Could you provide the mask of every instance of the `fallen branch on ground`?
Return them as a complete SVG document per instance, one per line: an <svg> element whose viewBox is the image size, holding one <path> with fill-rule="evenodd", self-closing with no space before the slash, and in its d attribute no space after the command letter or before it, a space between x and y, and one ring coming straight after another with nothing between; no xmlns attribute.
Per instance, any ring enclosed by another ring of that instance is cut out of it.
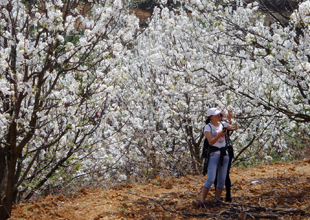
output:
<svg viewBox="0 0 310 220"><path fill-rule="evenodd" d="M223 218L228 215L231 217L240 217L240 215L245 216L250 216L253 218L262 218L275 219L279 218L279 215L306 215L305 211L304 211L300 209L293 208L289 209L274 209L262 206L262 205L258 206L248 205L249 204L235 203L227 203L223 202L219 205L224 206L228 206L228 209L222 210L219 214L203 213L193 213L189 212L172 210L165 207L160 201L153 198L147 197L133 193L129 192L126 193L150 200L156 203L160 206L161 206L163 210L168 212L186 216L205 217L216 217ZM273 212L271 213L258 214L262 212ZM244 210L245 207L249 209ZM241 209L237 207L242 207L242 209Z"/></svg>

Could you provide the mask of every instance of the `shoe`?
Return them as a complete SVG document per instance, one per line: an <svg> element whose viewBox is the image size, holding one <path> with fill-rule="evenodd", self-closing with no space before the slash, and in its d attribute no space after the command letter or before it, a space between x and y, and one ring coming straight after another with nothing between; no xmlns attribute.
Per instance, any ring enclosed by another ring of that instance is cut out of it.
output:
<svg viewBox="0 0 310 220"><path fill-rule="evenodd" d="M200 202L200 208L207 209L207 205L206 202Z"/></svg>
<svg viewBox="0 0 310 220"><path fill-rule="evenodd" d="M226 198L226 202L231 203L232 202L232 198Z"/></svg>

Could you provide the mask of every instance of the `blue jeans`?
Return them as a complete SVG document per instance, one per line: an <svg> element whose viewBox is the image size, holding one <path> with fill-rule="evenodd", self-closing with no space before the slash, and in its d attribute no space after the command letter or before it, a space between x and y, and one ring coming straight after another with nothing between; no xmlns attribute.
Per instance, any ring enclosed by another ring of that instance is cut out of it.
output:
<svg viewBox="0 0 310 220"><path fill-rule="evenodd" d="M220 161L220 156L221 155L214 152L210 154L210 155L208 167L207 179L204 185L205 188L210 189L212 184L214 183L216 176L216 172L218 172L218 178L217 185L216 187L220 189L224 189L225 182L229 160L229 155L224 156L223 161L223 166L221 166Z"/></svg>

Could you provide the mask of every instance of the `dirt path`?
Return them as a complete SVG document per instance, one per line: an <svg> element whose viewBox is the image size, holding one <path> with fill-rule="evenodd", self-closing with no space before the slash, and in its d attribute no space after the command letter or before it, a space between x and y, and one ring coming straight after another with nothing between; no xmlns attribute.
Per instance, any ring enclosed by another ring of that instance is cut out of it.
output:
<svg viewBox="0 0 310 220"><path fill-rule="evenodd" d="M228 215L232 218L237 218L242 219L254 217L273 217L277 216L280 219L310 219L310 159L306 160L286 163L278 163L244 169L231 168L233 205L229 205L213 206L212 197L208 196L209 206L207 211L198 208L201 189L206 177L201 178L200 182L196 185L192 184L197 181L198 176L189 176L178 178L161 179L157 178L146 184L124 184L117 186L105 191L100 189L94 190L83 190L73 196L69 197L62 195L55 197L49 196L37 202L33 202L28 204L21 204L14 207L11 220L32 219L91 219L95 220L110 219L206 219L203 215L209 214L211 219L215 219L210 215L227 220ZM211 190L211 194L214 194L214 190Z"/></svg>
<svg viewBox="0 0 310 220"><path fill-rule="evenodd" d="M148 20L151 16L151 11L149 10L132 9L131 9L131 12L135 13L135 15L139 18L139 22L140 24L148 21Z"/></svg>

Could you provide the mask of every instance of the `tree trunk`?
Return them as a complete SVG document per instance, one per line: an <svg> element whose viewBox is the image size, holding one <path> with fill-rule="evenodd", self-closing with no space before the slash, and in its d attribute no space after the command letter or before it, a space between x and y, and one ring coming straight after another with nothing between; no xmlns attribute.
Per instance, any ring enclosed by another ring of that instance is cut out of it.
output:
<svg viewBox="0 0 310 220"><path fill-rule="evenodd" d="M186 126L186 132L189 137L190 137L190 141L188 142L188 146L190 151L191 159L193 161L191 161L193 168L193 170L195 174L199 174L200 172L200 168L197 166L202 163L202 161L200 157L200 152L201 152L200 148L200 144L203 139L203 134L201 134L197 142L196 141L196 140L193 133L193 127L191 126Z"/></svg>
<svg viewBox="0 0 310 220"><path fill-rule="evenodd" d="M14 153L12 153L9 165L8 174L7 186L6 191L6 196L4 204L6 208L9 215L11 215L11 213L13 202L14 196L15 170L17 160L17 156L14 151Z"/></svg>
<svg viewBox="0 0 310 220"><path fill-rule="evenodd" d="M15 152L13 152L12 151L8 169L5 194L5 198L2 198L1 201L2 205L0 211L0 220L4 220L10 218L11 213L12 209L13 200L14 194L14 181L15 183L14 177L15 173L15 169L17 158Z"/></svg>
<svg viewBox="0 0 310 220"><path fill-rule="evenodd" d="M6 219L10 216L8 216L4 206L4 202L6 190L7 180L7 170L8 172L7 162L5 156L5 148L0 147L0 171L1 169L0 176L0 220L5 219Z"/></svg>
<svg viewBox="0 0 310 220"><path fill-rule="evenodd" d="M16 126L16 122L13 121L9 129L9 132L7 136L7 143L9 143L9 148L7 147L2 148L1 151L4 154L0 155L2 160L4 158L4 163L5 167L7 167L7 172L4 178L6 178L5 190L3 191L5 192L4 197L1 198L0 220L4 220L10 218L13 202L14 194L15 174L16 164L18 156L18 154L16 144L16 137L17 131ZM3 162L3 161L0 163L2 164Z"/></svg>

